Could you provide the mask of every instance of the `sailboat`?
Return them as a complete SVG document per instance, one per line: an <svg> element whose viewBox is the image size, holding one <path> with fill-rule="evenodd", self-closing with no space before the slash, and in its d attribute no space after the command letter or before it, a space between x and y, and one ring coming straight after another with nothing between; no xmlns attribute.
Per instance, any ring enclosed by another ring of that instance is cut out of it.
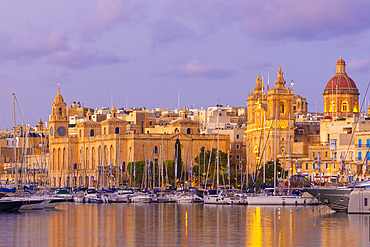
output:
<svg viewBox="0 0 370 247"><path fill-rule="evenodd" d="M219 100L217 107L217 116L218 114L217 121L217 126L218 130L217 137L217 152L216 156L217 164L217 170L216 174L217 178L216 186L216 190L208 190L206 195L204 195L204 204L229 204L229 201L225 199L227 197L224 191L220 191L219 188L219 114L220 116L219 111L220 102Z"/></svg>
<svg viewBox="0 0 370 247"><path fill-rule="evenodd" d="M277 186L276 182L277 178L276 164L277 160L277 109L276 107L275 120L275 143L274 166L274 178L273 176L274 184L273 195L266 195L268 194L252 196L248 197L247 202L248 200L248 205L302 205L311 204L313 199L305 197L292 195L277 195L276 190L277 192Z"/></svg>

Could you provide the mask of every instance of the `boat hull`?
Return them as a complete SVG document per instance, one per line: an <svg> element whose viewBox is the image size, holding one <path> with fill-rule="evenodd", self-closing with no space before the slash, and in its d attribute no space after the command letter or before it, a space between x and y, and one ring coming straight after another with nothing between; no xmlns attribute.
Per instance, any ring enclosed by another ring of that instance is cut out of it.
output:
<svg viewBox="0 0 370 247"><path fill-rule="evenodd" d="M339 212L346 212L348 209L349 199L352 188L307 188L306 191L319 200L322 204L326 205L333 210Z"/></svg>

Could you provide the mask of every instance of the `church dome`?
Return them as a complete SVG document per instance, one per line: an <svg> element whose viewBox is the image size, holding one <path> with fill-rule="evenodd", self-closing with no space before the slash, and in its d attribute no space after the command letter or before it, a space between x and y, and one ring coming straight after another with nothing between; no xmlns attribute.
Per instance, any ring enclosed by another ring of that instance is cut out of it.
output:
<svg viewBox="0 0 370 247"><path fill-rule="evenodd" d="M358 89L354 81L347 74L345 70L346 62L340 57L336 64L336 72L334 76L328 81L324 90L324 94L340 93L343 92L354 94L359 94Z"/></svg>

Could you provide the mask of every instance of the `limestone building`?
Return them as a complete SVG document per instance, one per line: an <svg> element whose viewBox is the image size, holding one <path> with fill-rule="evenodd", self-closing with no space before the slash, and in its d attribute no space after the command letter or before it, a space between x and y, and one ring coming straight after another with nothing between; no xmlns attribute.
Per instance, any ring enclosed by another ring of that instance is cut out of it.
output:
<svg viewBox="0 0 370 247"><path fill-rule="evenodd" d="M150 125L146 125L145 121L146 117L139 112L133 112L129 117L132 124L140 127L138 131L130 131L128 121L121 119L117 116L117 111L114 106L105 120L99 122L93 121L92 113L89 109L86 114L86 118L75 125L69 125L67 114L66 104L59 90L52 104L52 113L49 118L49 140L50 162L49 173L51 186L97 186L99 180L99 185L105 187L124 183L127 177L123 171L129 162L148 160L158 162L162 160L174 160L175 140L180 139L182 158L185 167L189 169L191 161L197 156L203 146L208 150L212 148L217 148L217 143L211 139L213 135L199 134L199 124L189 119L184 115L182 119L166 126L170 131L163 133L146 133L145 130L149 130ZM220 150L226 153L230 145L230 138L226 135L220 135Z"/></svg>

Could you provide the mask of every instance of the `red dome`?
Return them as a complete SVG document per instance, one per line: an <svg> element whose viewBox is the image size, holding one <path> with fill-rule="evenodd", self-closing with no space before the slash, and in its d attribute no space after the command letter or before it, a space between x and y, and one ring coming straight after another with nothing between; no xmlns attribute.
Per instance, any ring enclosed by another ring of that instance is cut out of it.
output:
<svg viewBox="0 0 370 247"><path fill-rule="evenodd" d="M330 119L331 120L333 118L328 115L323 118L325 119Z"/></svg>
<svg viewBox="0 0 370 247"><path fill-rule="evenodd" d="M335 75L334 77L329 80L325 88L326 89L335 89L339 90L342 89L353 89L358 90L355 83L354 82L351 78L346 75Z"/></svg>

